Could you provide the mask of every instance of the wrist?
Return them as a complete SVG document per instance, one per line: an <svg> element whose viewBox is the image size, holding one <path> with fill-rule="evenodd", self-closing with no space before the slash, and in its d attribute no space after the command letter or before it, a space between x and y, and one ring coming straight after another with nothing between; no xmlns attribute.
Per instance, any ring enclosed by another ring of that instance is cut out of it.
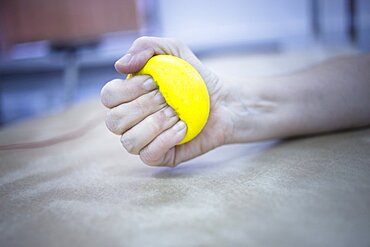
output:
<svg viewBox="0 0 370 247"><path fill-rule="evenodd" d="M232 127L232 133L229 139L229 143L241 143L265 140L269 139L285 137L289 122L289 118L292 113L291 108L292 103L285 92L287 90L282 87L283 78L253 78L247 79L244 83L236 82L230 84L228 103L233 126Z"/></svg>

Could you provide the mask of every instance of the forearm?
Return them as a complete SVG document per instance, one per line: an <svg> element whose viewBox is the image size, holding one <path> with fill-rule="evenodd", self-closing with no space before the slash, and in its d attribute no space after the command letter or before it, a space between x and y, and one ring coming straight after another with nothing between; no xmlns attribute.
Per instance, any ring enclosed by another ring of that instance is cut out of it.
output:
<svg viewBox="0 0 370 247"><path fill-rule="evenodd" d="M232 142L244 142L311 134L365 126L370 125L370 56L357 56L332 60L306 70L290 75L249 80L241 85L238 95L234 96L232 111L234 122Z"/></svg>

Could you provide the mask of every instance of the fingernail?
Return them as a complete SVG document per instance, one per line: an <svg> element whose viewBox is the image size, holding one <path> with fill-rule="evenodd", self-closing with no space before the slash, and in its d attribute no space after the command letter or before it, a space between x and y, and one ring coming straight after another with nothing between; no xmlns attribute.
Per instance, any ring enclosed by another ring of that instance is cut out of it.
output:
<svg viewBox="0 0 370 247"><path fill-rule="evenodd" d="M170 107L168 107L164 110L164 114L165 114L167 118L170 118L176 115L175 111Z"/></svg>
<svg viewBox="0 0 370 247"><path fill-rule="evenodd" d="M131 60L133 56L129 53L125 55L116 62L123 65L128 65Z"/></svg>
<svg viewBox="0 0 370 247"><path fill-rule="evenodd" d="M150 78L143 83L143 88L149 91L150 91L156 88L157 86L153 79L151 78Z"/></svg>
<svg viewBox="0 0 370 247"><path fill-rule="evenodd" d="M157 102L162 103L165 101L164 98L160 92L158 91L154 97Z"/></svg>
<svg viewBox="0 0 370 247"><path fill-rule="evenodd" d="M175 126L175 128L177 131L181 131L182 130L186 127L186 125L183 121L179 121Z"/></svg>

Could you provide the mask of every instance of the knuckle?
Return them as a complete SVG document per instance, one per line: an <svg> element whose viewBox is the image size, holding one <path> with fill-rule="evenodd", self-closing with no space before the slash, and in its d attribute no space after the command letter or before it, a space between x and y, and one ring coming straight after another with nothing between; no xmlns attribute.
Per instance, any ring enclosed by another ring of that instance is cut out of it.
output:
<svg viewBox="0 0 370 247"><path fill-rule="evenodd" d="M165 116L163 111L161 111L156 114L155 114L149 118L150 124L151 127L153 131L157 133L163 130L164 127L166 122Z"/></svg>
<svg viewBox="0 0 370 247"><path fill-rule="evenodd" d="M106 118L105 123L108 129L112 132L116 134L120 134L119 122L116 114L115 111L111 110L108 110Z"/></svg>
<svg viewBox="0 0 370 247"><path fill-rule="evenodd" d="M148 40L149 37L147 36L142 36L138 38L137 37L136 42L142 42Z"/></svg>
<svg viewBox="0 0 370 247"><path fill-rule="evenodd" d="M185 46L183 42L178 39L174 38L169 38L167 41L170 45L172 48L172 52L177 56L183 57L185 55L183 54L186 46Z"/></svg>
<svg viewBox="0 0 370 247"><path fill-rule="evenodd" d="M116 121L110 118L106 118L105 122L106 126L111 132L116 134L117 132L117 128Z"/></svg>
<svg viewBox="0 0 370 247"><path fill-rule="evenodd" d="M164 155L160 153L155 153L147 148L146 148L142 150L141 150L139 154L142 161L146 164L150 166L156 166L156 167L160 166L164 166L174 168L180 163L175 161L175 156L170 154L169 152Z"/></svg>
<svg viewBox="0 0 370 247"><path fill-rule="evenodd" d="M135 99L139 96L140 96L141 90L141 88L133 83L128 83L130 84L125 85L122 96L122 101L124 102L128 102Z"/></svg>
<svg viewBox="0 0 370 247"><path fill-rule="evenodd" d="M170 167L174 168L174 167L178 166L181 162L181 160L178 160L176 155L176 151L175 147L173 147L165 154L164 159L164 165Z"/></svg>
<svg viewBox="0 0 370 247"><path fill-rule="evenodd" d="M150 42L151 37L147 36L142 36L138 38L134 41L134 43L132 44L137 45L141 45L147 43L149 40Z"/></svg>
<svg viewBox="0 0 370 247"><path fill-rule="evenodd" d="M176 38L170 38L169 41L174 45L179 47L183 46L183 42L180 40Z"/></svg>
<svg viewBox="0 0 370 247"><path fill-rule="evenodd" d="M137 98L136 100L132 101L135 112L141 115L145 115L153 109L159 106L159 102L158 104L154 103L153 98L156 97L156 91L155 91L147 94L142 97Z"/></svg>
<svg viewBox="0 0 370 247"><path fill-rule="evenodd" d="M117 95L118 88L117 85L124 85L121 79L114 79L105 84L101 90L100 95L102 103L107 107L112 107L112 102L114 98L115 95Z"/></svg>
<svg viewBox="0 0 370 247"><path fill-rule="evenodd" d="M135 143L136 143L134 138L130 137L126 135L122 135L120 140L123 146L129 153L134 154L138 154Z"/></svg>
<svg viewBox="0 0 370 247"><path fill-rule="evenodd" d="M140 98L138 99L132 102L134 102L135 111L137 114L144 115L146 112L148 108L147 104L146 103L146 99L144 98Z"/></svg>
<svg viewBox="0 0 370 247"><path fill-rule="evenodd" d="M158 163L157 155L149 149L148 148L144 148L144 149L140 151L139 156L140 154L140 159L146 164L150 166L156 166L160 163Z"/></svg>
<svg viewBox="0 0 370 247"><path fill-rule="evenodd" d="M101 90L100 95L101 101L104 106L109 107L111 102L110 101L112 93L110 88L108 84L106 84Z"/></svg>
<svg viewBox="0 0 370 247"><path fill-rule="evenodd" d="M164 150L167 145L165 145L169 142L168 141L166 137L166 135L159 135L157 138L156 142L157 141L158 148L159 146L158 150Z"/></svg>

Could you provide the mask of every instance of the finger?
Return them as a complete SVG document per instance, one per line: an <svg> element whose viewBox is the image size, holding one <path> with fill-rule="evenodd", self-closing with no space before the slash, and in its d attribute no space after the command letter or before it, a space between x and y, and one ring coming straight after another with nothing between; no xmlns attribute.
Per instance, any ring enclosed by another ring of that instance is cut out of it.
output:
<svg viewBox="0 0 370 247"><path fill-rule="evenodd" d="M122 104L109 110L107 114L106 120L106 124L109 130L114 133L118 135L122 135L126 131L138 123L151 114L165 107L166 103L162 95L157 89L151 92L141 96L135 100L127 103Z"/></svg>
<svg viewBox="0 0 370 247"><path fill-rule="evenodd" d="M140 151L140 157L144 163L149 165L156 166L168 165L170 166L175 164L174 146L180 142L185 136L187 128L183 121L178 121L174 126L167 130L162 133L158 136L148 145ZM167 154L171 151L170 155Z"/></svg>
<svg viewBox="0 0 370 247"><path fill-rule="evenodd" d="M147 75L139 75L125 80L119 79L115 79L109 82L102 88L101 93L101 100L104 105L109 108L115 107L123 103L126 103L135 99L142 95L143 95L157 88L157 85L151 77Z"/></svg>
<svg viewBox="0 0 370 247"><path fill-rule="evenodd" d="M175 112L172 108L169 106L149 116L135 126L122 135L121 142L124 147L129 153L134 154L139 154L140 150L150 143L153 139L161 133L174 125L178 121L178 117Z"/></svg>

